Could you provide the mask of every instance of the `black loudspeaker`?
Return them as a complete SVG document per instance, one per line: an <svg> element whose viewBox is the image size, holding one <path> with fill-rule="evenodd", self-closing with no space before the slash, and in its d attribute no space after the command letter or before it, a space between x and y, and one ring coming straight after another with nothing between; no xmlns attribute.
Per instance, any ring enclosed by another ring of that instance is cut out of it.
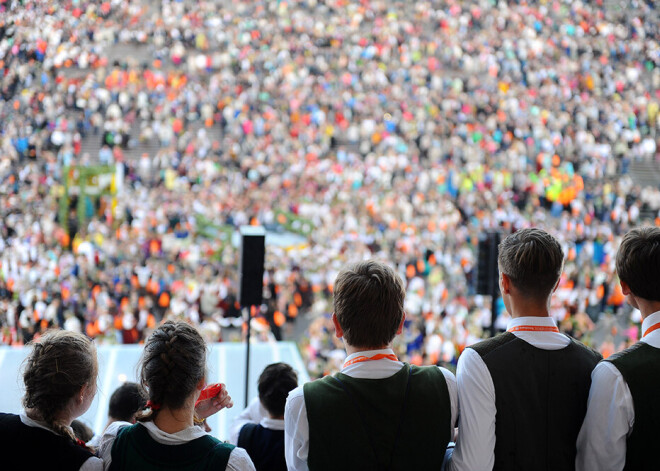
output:
<svg viewBox="0 0 660 471"><path fill-rule="evenodd" d="M240 229L241 238L239 274L240 278L239 287L239 302L242 307L257 306L261 305L263 292L263 282L265 255L265 237L266 233L264 228L259 226L242 226Z"/></svg>
<svg viewBox="0 0 660 471"><path fill-rule="evenodd" d="M476 293L483 295L499 295L499 285L498 280L499 276L497 259L498 257L498 246L500 242L500 233L496 232L489 232L480 235L478 245L478 258L476 278Z"/></svg>

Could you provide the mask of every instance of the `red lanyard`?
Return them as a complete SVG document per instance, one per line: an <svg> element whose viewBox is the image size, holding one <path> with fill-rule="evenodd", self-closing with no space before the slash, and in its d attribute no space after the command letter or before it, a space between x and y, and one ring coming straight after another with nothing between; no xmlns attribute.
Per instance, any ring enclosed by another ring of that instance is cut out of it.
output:
<svg viewBox="0 0 660 471"><path fill-rule="evenodd" d="M559 333L559 329L555 326L541 326L521 325L523 326L518 326L508 329L508 332L519 332L523 331L536 332L552 332Z"/></svg>
<svg viewBox="0 0 660 471"><path fill-rule="evenodd" d="M363 356L359 356L352 359L344 363L343 368L359 363L369 361L374 361L384 359L388 359L394 361L398 361L397 355L391 354L377 354L371 357Z"/></svg>
<svg viewBox="0 0 660 471"><path fill-rule="evenodd" d="M658 329L660 329L660 323L656 323L647 329L644 333L642 337L644 337L650 333Z"/></svg>

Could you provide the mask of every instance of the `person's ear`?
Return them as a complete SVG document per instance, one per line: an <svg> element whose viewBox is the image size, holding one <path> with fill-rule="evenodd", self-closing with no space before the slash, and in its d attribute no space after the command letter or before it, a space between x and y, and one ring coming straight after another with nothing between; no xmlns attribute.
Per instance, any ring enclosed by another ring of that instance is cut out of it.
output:
<svg viewBox="0 0 660 471"><path fill-rule="evenodd" d="M625 281L621 280L620 281L621 288L622 290L622 294L625 296L632 294L632 293L629 286Z"/></svg>
<svg viewBox="0 0 660 471"><path fill-rule="evenodd" d="M332 317L332 321L334 325L335 329L335 333L336 337L340 339L342 338L344 334L340 324L335 313L333 311Z"/></svg>
<svg viewBox="0 0 660 471"><path fill-rule="evenodd" d="M500 288L502 293L504 294L508 294L510 293L510 289L511 283L509 276L501 272L500 277Z"/></svg>
<svg viewBox="0 0 660 471"><path fill-rule="evenodd" d="M200 391L204 389L206 383L206 379L204 378L203 378L197 383L196 388L197 389Z"/></svg>
<svg viewBox="0 0 660 471"><path fill-rule="evenodd" d="M81 403L84 401L84 398L91 394L91 395L95 395L96 393L95 384L93 383L85 383L81 388L79 393L77 397L78 402Z"/></svg>
<svg viewBox="0 0 660 471"><path fill-rule="evenodd" d="M406 318L406 314L404 310L401 321L397 330L396 335L400 335L402 333L404 326L404 325Z"/></svg>

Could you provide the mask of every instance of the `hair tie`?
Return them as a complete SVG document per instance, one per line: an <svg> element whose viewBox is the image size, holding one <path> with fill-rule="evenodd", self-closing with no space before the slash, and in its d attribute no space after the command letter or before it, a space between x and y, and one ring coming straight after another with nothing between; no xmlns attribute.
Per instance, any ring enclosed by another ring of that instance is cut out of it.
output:
<svg viewBox="0 0 660 471"><path fill-rule="evenodd" d="M148 400L146 404L146 407L149 408L153 411L157 411L161 408L161 404L159 404L155 403L150 400Z"/></svg>

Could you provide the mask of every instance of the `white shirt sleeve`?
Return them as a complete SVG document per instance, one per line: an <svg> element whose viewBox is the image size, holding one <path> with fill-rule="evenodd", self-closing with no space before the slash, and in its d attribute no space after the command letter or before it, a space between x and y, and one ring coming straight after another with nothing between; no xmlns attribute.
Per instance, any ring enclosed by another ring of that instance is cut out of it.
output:
<svg viewBox="0 0 660 471"><path fill-rule="evenodd" d="M627 384L618 369L612 363L603 361L598 364L592 373L592 382L588 399L587 412L577 442L576 471L619 471L624 468L626 453L626 441L634 423L634 407L631 393Z"/></svg>
<svg viewBox="0 0 660 471"><path fill-rule="evenodd" d="M445 368L440 367L441 372L442 372L446 382L450 399L451 418L450 429L450 442L453 438L454 434L454 430L458 416L458 405L457 386L457 382L456 378L452 372Z"/></svg>
<svg viewBox="0 0 660 471"><path fill-rule="evenodd" d="M233 422L230 428L229 439L229 443L237 445L241 429L248 423L259 423L265 417L263 413L264 412L259 399L255 397Z"/></svg>
<svg viewBox="0 0 660 471"><path fill-rule="evenodd" d="M256 471L253 463L246 450L242 448L237 447L231 452L226 468L227 471Z"/></svg>
<svg viewBox="0 0 660 471"><path fill-rule="evenodd" d="M451 459L446 468L452 471L485 471L492 470L494 463L495 433L495 424L496 410L494 385L487 367L480 356L475 350L467 348L459 358L457 369L458 398L460 413L458 425L459 432L457 442Z"/></svg>
<svg viewBox="0 0 660 471"><path fill-rule="evenodd" d="M285 409L285 457L288 471L308 471L307 461L309 449L309 427L304 398L303 387L300 386L290 392L287 399Z"/></svg>
<svg viewBox="0 0 660 471"><path fill-rule="evenodd" d="M107 471L110 467L112 459L111 453L114 441L120 429L126 426L132 425L130 422L117 421L110 424L106 429L101 437L98 449L98 455L103 461L103 468Z"/></svg>
<svg viewBox="0 0 660 471"><path fill-rule="evenodd" d="M80 468L80 471L102 471L104 466L103 461L99 458L94 456L87 459Z"/></svg>

